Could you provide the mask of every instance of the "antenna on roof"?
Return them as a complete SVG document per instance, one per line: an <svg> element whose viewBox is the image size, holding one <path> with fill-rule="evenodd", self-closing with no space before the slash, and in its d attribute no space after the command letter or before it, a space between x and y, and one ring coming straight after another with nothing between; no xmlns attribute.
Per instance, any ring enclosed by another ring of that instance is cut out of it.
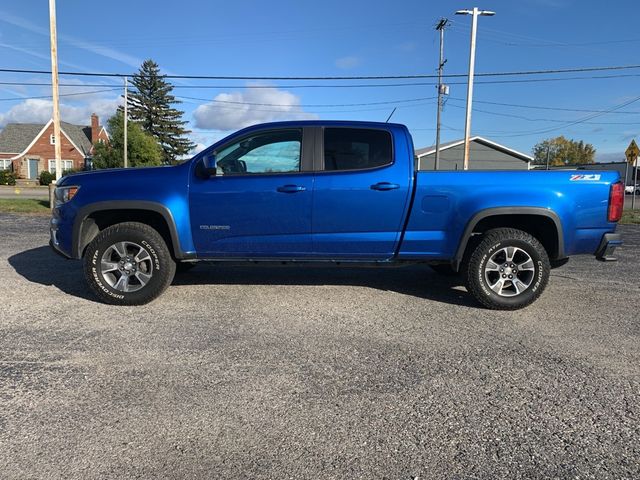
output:
<svg viewBox="0 0 640 480"><path fill-rule="evenodd" d="M391 118L395 112L397 108L398 107L394 107L392 111L388 117L387 118L385 122L386 123L388 123Z"/></svg>

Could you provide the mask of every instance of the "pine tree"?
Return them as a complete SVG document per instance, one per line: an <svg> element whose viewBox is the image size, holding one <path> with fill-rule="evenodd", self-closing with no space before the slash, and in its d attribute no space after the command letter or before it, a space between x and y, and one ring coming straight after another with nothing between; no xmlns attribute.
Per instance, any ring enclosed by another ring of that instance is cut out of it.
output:
<svg viewBox="0 0 640 480"><path fill-rule="evenodd" d="M173 86L162 77L158 64L149 59L144 61L139 70L133 77L131 81L134 87L128 98L128 107L131 120L140 124L142 128L156 138L163 150L165 163L171 163L190 152L195 146L186 136L191 132L183 127L187 122L182 120L183 112L172 106L179 103L172 94Z"/></svg>

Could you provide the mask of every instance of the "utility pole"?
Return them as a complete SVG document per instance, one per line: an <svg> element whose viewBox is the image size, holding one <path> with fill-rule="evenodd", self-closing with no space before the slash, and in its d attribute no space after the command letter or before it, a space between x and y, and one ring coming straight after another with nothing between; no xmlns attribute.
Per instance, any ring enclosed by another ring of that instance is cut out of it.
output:
<svg viewBox="0 0 640 480"><path fill-rule="evenodd" d="M448 19L442 18L437 25L435 29L439 31L440 37L439 66L438 67L438 82L437 113L436 144L434 170L439 170L440 145L441 115L443 104L442 97L446 90L447 86L442 84L442 80L443 68L446 61L444 58L444 30L448 23Z"/></svg>
<svg viewBox="0 0 640 480"><path fill-rule="evenodd" d="M123 122L124 126L123 135L123 150L124 168L128 168L128 81L126 75L124 78L124 111Z"/></svg>
<svg viewBox="0 0 640 480"><path fill-rule="evenodd" d="M476 6L471 10L460 10L455 13L458 15L472 15L469 67L467 91L466 113L465 126L464 149L464 170L468 170L469 166L469 145L471 125L472 102L473 94L473 87L475 63L476 38L477 30L477 16L492 16L496 13L491 11L479 10Z"/></svg>
<svg viewBox="0 0 640 480"><path fill-rule="evenodd" d="M549 163L550 151L550 147L548 144L546 155L546 170L549 170Z"/></svg>
<svg viewBox="0 0 640 480"><path fill-rule="evenodd" d="M62 178L61 144L60 125L59 92L58 71L57 48L56 13L56 7L55 0L49 0L50 28L50 43L52 74L52 91L53 111L54 145L56 172L56 181Z"/></svg>

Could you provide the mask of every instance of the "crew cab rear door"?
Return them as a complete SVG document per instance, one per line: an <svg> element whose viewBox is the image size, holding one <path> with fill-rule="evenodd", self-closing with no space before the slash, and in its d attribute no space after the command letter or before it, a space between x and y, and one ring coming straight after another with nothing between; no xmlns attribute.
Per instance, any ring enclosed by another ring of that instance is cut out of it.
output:
<svg viewBox="0 0 640 480"><path fill-rule="evenodd" d="M311 255L311 202L313 191L312 151L314 142L313 132L305 128L274 128L252 132L231 140L215 150L216 175L206 179L194 172L190 188L190 204L192 233L198 257L209 257L260 258L303 257Z"/></svg>
<svg viewBox="0 0 640 480"><path fill-rule="evenodd" d="M328 126L317 130L321 139L316 141L316 160L316 175L313 200L312 223L314 257L336 259L340 258L382 260L393 256L399 241L409 201L411 184L413 152L409 151L406 140L407 134L393 135L393 129L372 128L332 127Z"/></svg>

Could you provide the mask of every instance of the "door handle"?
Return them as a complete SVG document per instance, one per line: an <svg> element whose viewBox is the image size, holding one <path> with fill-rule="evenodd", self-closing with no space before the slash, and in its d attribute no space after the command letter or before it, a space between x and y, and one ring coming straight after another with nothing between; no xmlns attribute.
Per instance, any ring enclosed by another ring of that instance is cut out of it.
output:
<svg viewBox="0 0 640 480"><path fill-rule="evenodd" d="M399 185L397 184L386 182L380 182L376 184L370 186L371 189L381 191L385 191L397 189L399 188Z"/></svg>
<svg viewBox="0 0 640 480"><path fill-rule="evenodd" d="M289 185L284 185L277 188L277 191L283 193L294 193L301 192L306 190L306 187L297 185L293 185L291 184Z"/></svg>

